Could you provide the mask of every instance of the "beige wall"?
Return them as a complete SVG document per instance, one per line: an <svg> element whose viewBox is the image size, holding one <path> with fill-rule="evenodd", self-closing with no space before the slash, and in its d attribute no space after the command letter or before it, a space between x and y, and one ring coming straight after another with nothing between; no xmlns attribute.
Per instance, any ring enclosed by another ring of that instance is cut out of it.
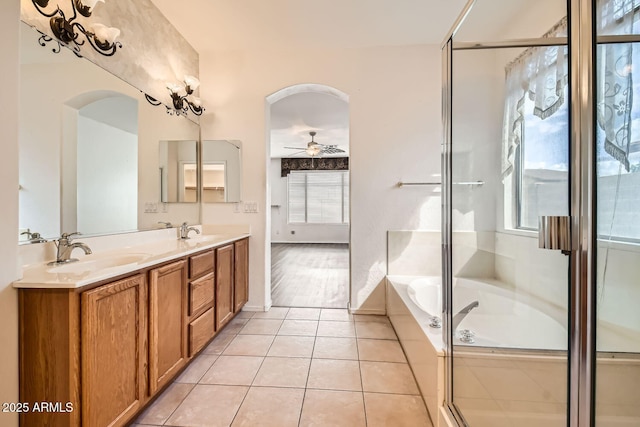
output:
<svg viewBox="0 0 640 427"><path fill-rule="evenodd" d="M381 47L354 49L324 49L200 52L202 96L207 109L201 120L203 139L238 139L243 141L243 201L258 201L259 213L234 213L234 206L203 205L203 223L248 223L252 226L249 307L259 309L271 303L268 295L270 266L268 241L270 234L270 211L267 146L269 133L266 97L284 88L305 83L327 85L345 93L349 97L350 115L351 222L351 256L352 307L377 312L385 312L385 301L383 279L386 272L386 231L390 229L440 229L440 195L431 188L396 188L398 180L417 181L439 179L441 131L440 98L440 50L438 46L423 46Z"/></svg>
<svg viewBox="0 0 640 427"><path fill-rule="evenodd" d="M17 278L17 243L18 213L18 131L19 77L18 45L19 23L19 2L13 1L4 3L3 12L0 16L0 50L4 58L0 63L0 74L3 78L4 86L2 93L2 100L5 107L0 117L0 127L3 133L2 152L0 159L0 198L2 202L2 209L0 225L0 312L2 316L0 320L0 402L18 402L18 331L17 318L18 314L17 293L9 284ZM17 415L0 412L0 425L9 427L18 425Z"/></svg>

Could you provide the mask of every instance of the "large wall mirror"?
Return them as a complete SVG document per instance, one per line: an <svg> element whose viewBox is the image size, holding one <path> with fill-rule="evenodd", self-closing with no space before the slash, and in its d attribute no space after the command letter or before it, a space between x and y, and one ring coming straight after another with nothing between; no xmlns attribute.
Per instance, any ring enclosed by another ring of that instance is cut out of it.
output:
<svg viewBox="0 0 640 427"><path fill-rule="evenodd" d="M242 185L241 180L242 173L241 166L241 141L235 140L204 140L202 143L202 199L203 203L236 203L241 201L241 189Z"/></svg>
<svg viewBox="0 0 640 427"><path fill-rule="evenodd" d="M199 137L199 125L184 117L167 115L164 107L150 105L140 91L86 59L76 57L70 50L62 47L59 53L52 52L55 42L43 48L38 43L39 34L23 22L21 32L21 77L19 177L19 225L22 241L28 241L28 233L38 233L46 239L56 238L63 232L80 232L86 235L109 234L157 228L162 221L175 224L200 222L197 200L197 149ZM186 185L190 193L174 200L163 197L161 141L181 143L181 153L190 172Z"/></svg>

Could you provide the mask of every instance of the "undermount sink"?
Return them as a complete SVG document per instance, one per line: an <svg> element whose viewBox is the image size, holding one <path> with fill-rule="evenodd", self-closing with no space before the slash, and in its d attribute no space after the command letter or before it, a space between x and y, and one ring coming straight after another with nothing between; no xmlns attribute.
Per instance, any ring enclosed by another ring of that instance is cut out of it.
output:
<svg viewBox="0 0 640 427"><path fill-rule="evenodd" d="M47 272L54 273L81 273L89 271L93 271L132 264L140 262L150 257L150 254L142 253L136 253L134 254L129 254L117 255L106 257L94 258L88 257L80 261L68 263L50 268Z"/></svg>

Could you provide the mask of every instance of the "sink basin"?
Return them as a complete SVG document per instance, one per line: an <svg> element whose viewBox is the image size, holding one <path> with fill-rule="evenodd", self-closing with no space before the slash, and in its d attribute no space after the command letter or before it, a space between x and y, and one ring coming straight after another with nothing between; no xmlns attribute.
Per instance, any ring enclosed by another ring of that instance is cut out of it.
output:
<svg viewBox="0 0 640 427"><path fill-rule="evenodd" d="M224 235L218 234L212 234L208 235L193 235L188 239L183 241L189 244L195 245L202 244L206 244L211 242L223 240Z"/></svg>
<svg viewBox="0 0 640 427"><path fill-rule="evenodd" d="M142 253L136 253L134 254L125 254L106 257L92 258L90 256L85 260L74 262L53 267L47 270L51 273L73 273L77 274L81 273L122 266L131 264L138 263L150 257L150 254Z"/></svg>

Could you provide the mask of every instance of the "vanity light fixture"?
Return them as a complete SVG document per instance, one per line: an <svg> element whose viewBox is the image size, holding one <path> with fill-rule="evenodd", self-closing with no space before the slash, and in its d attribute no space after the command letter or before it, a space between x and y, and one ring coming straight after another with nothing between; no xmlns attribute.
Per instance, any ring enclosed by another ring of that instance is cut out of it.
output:
<svg viewBox="0 0 640 427"><path fill-rule="evenodd" d="M169 84L167 87L170 93L175 111L167 111L171 114L186 115L190 109L194 114L199 116L203 113L204 109L201 104L201 100L195 96L191 96L195 90L199 87L200 83L196 77L188 75L184 77L184 86L181 84Z"/></svg>
<svg viewBox="0 0 640 427"><path fill-rule="evenodd" d="M81 34L83 35L95 51L105 56L110 56L114 55L117 49L122 47L122 44L116 40L120 34L119 28L109 27L99 23L94 23L88 28L76 21L79 14L86 18L90 17L94 8L98 2L104 2L107 0L70 0L73 11L73 15L69 18L67 18L64 11L57 5L55 10L49 13L45 9L49 4L49 0L32 0L32 2L40 14L46 17L50 18L50 27L54 35L60 42L70 46L76 55L80 56L80 46L85 45L85 40L78 40ZM44 41L50 41L45 38Z"/></svg>
<svg viewBox="0 0 640 427"><path fill-rule="evenodd" d="M173 107L167 106L166 105L167 113L171 115L179 115L187 116L190 109L193 114L198 116L202 115L204 109L199 98L192 96L194 90L198 88L200 83L196 77L190 76L185 76L184 81L184 85L178 84L168 84L167 87L171 96ZM163 105L161 102L147 94L145 94L146 101L155 106Z"/></svg>

